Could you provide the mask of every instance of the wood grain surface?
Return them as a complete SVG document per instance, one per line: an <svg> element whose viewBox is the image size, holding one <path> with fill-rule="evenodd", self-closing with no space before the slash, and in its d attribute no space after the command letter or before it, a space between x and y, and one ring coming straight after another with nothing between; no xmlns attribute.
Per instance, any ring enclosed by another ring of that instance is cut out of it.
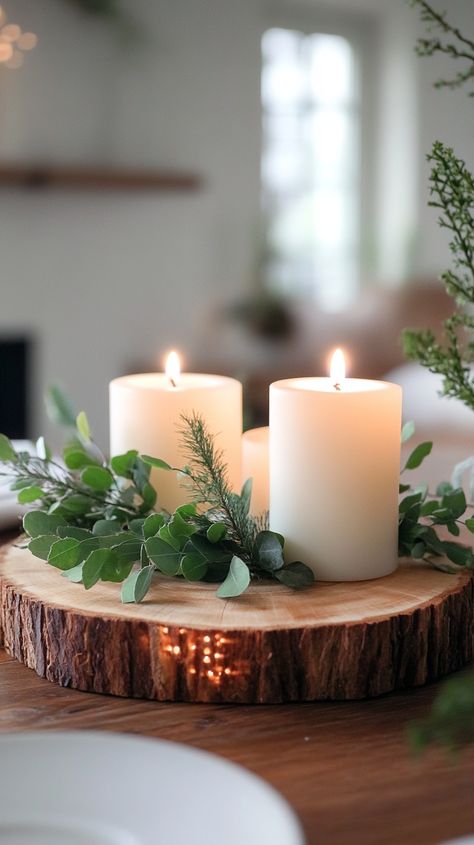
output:
<svg viewBox="0 0 474 845"><path fill-rule="evenodd" d="M418 760L411 754L406 737L407 725L424 715L439 685L361 702L244 706L201 704L170 704L114 698L63 689L40 678L0 650L0 732L38 730L96 729L128 732L183 742L216 753L241 764L268 780L289 800L302 821L310 845L434 845L446 839L474 832L474 805L472 787L474 780L474 748L455 758L434 750Z"/></svg>
<svg viewBox="0 0 474 845"><path fill-rule="evenodd" d="M118 585L100 582L90 592L62 577L59 571L14 545L6 546L0 561L0 620L6 651L47 679L84 691L158 700L242 703L281 703L289 701L339 700L363 698L420 685L461 668L472 659L473 582L470 572L448 575L423 564L405 563L394 573L378 580L349 583L319 583L299 593L276 584L250 586L246 594L230 602L215 597L215 586L157 577L143 604L120 604Z"/></svg>

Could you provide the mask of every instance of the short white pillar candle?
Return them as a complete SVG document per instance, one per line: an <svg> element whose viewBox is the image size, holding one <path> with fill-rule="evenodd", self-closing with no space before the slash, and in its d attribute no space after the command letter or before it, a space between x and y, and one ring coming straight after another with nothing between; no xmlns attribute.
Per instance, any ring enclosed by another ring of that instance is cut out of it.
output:
<svg viewBox="0 0 474 845"><path fill-rule="evenodd" d="M261 515L269 510L269 427L259 427L245 432L242 437L242 482L244 483L248 478L252 478L252 494L250 508L251 515L256 517Z"/></svg>
<svg viewBox="0 0 474 845"><path fill-rule="evenodd" d="M336 581L373 579L391 573L397 566L398 499L402 391L398 385L380 381L347 378L332 374L330 378L297 378L276 382L270 386L270 527L286 537L285 552L289 560L301 560L311 567L319 580Z"/></svg>
<svg viewBox="0 0 474 845"><path fill-rule="evenodd" d="M122 454L131 449L165 460L172 466L183 467L187 462L180 445L179 429L183 424L181 415L197 413L203 417L211 434L215 435L217 448L222 450L227 465L230 484L235 491L240 491L241 472L242 386L237 380L219 375L188 373L179 373L179 366L167 368L167 373L138 374L117 378L110 383L110 455ZM190 499L175 473L157 469L152 469L151 482L158 492L157 507L172 511Z"/></svg>

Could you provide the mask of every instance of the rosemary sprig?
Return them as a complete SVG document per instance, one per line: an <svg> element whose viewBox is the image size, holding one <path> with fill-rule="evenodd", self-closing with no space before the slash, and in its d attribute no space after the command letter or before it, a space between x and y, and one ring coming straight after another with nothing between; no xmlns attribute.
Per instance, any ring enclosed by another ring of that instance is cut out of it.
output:
<svg viewBox="0 0 474 845"><path fill-rule="evenodd" d="M228 478L228 474L222 451L216 447L215 442L204 421L200 416L195 414L181 416L183 424L180 430L182 450L188 462L182 477L187 481L186 485L198 503L206 502L226 524L229 537L240 546L245 557L250 563L256 554L256 542L260 527L248 512L251 492L251 485L244 486L241 496L236 495L231 489Z"/></svg>

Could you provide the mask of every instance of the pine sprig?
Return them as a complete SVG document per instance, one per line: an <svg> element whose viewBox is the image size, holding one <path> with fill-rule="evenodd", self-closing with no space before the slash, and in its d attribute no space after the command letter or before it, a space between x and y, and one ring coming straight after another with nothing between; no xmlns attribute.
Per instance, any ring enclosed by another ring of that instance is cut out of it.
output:
<svg viewBox="0 0 474 845"><path fill-rule="evenodd" d="M248 512L251 490L251 486L244 487L241 496L237 496L231 489L227 470L222 451L216 447L215 441L203 419L197 414L182 415L183 426L180 430L182 450L188 464L184 475L189 481L188 488L197 502L207 503L220 514L227 526L229 535L242 549L249 562L255 557L257 537L259 532L258 525Z"/></svg>

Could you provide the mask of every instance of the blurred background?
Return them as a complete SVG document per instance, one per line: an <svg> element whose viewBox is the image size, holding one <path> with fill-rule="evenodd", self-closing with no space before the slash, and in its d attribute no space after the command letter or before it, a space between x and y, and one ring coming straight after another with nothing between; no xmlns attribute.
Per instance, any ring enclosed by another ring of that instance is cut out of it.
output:
<svg viewBox="0 0 474 845"><path fill-rule="evenodd" d="M473 111L464 93L435 91L431 83L446 71L441 58L418 60L413 51L416 36L424 31L415 11L399 0L208 0L2 0L0 43L0 430L15 438L50 433L41 398L48 383L59 382L89 415L99 442L108 443L108 380L123 373L161 369L168 349L179 349L186 369L232 374L246 383L246 424L266 424L268 382L284 376L326 373L329 350L340 344L348 355L350 375L376 377L389 373L404 384L408 413L421 421L470 433L470 414L436 399L436 386L414 365L404 365L399 337L402 327L438 326L451 307L436 276L451 263L446 238L436 227L436 213L427 207L427 167L423 158L438 137L473 164ZM474 30L473 0L450 0L449 16L461 29Z"/></svg>

